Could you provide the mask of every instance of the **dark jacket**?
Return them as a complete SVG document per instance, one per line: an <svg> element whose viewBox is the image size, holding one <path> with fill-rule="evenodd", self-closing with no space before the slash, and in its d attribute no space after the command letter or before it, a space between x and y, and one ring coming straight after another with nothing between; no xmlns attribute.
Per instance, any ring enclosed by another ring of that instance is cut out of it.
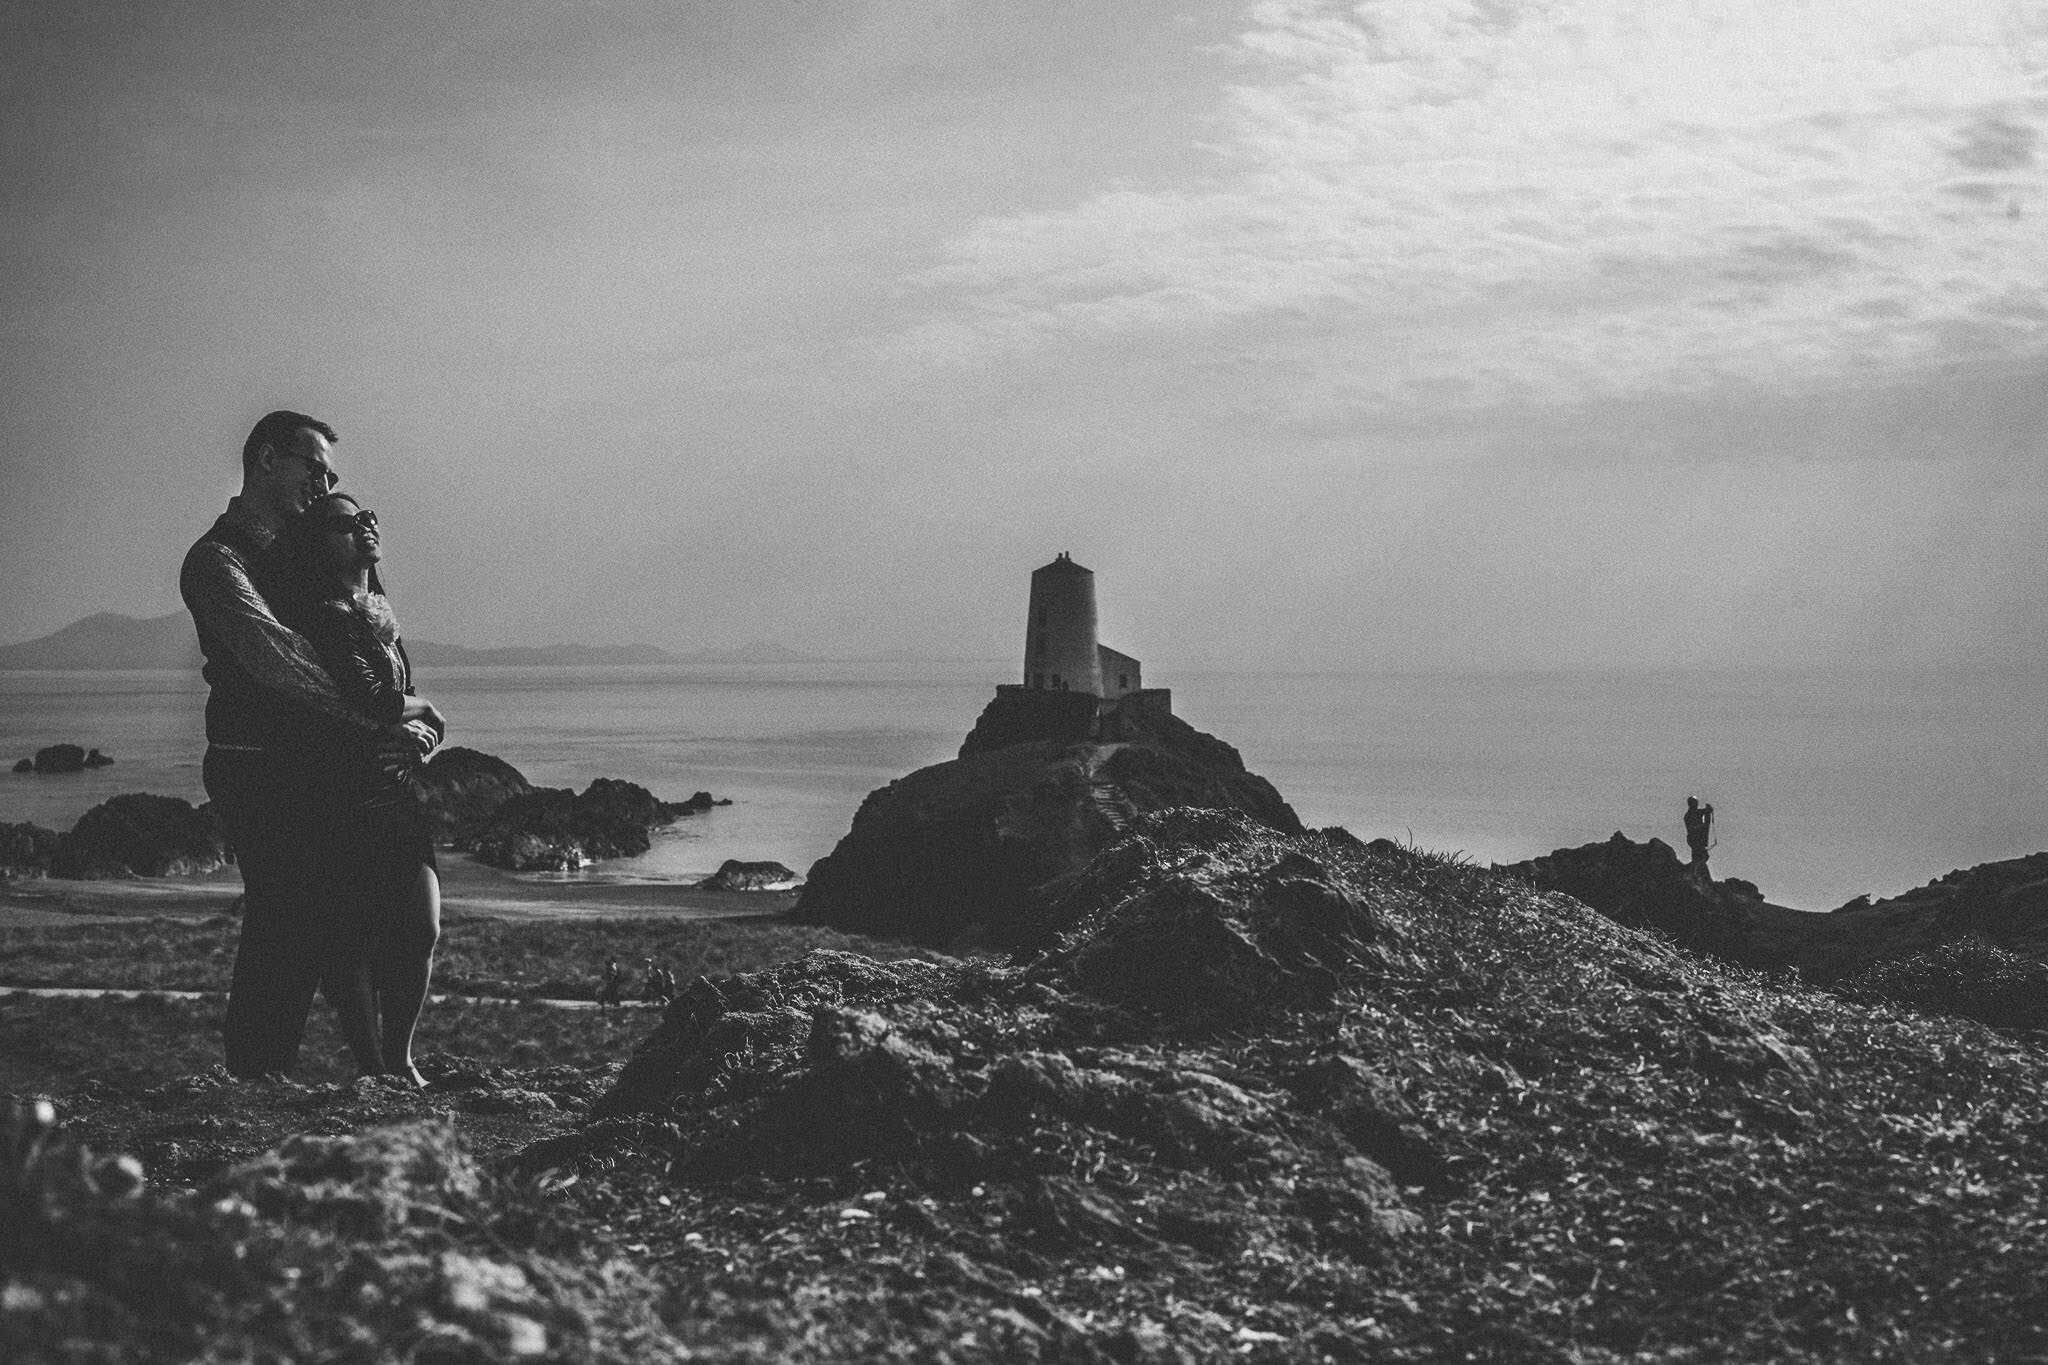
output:
<svg viewBox="0 0 2048 1365"><path fill-rule="evenodd" d="M311 643L323 667L352 708L382 728L399 722L406 698L414 694L410 663L401 640L394 635L387 647L367 613L350 598L336 597L301 602L288 610L289 622ZM380 805L417 800L416 765L395 775L372 759L370 741L375 735L339 736L336 742L317 747L314 755L342 798Z"/></svg>
<svg viewBox="0 0 2048 1365"><path fill-rule="evenodd" d="M306 640L280 621L271 603L284 600L288 577L271 535L236 501L185 556L180 573L180 593L193 617L204 659L203 675L210 688L205 714L206 736L211 745L292 752L314 737L368 736L377 723L348 704Z"/></svg>

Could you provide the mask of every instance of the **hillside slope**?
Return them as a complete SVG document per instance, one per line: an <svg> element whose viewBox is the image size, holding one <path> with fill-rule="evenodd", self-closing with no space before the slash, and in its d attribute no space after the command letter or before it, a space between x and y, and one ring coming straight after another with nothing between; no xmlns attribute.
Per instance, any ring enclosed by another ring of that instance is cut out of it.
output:
<svg viewBox="0 0 2048 1365"><path fill-rule="evenodd" d="M881 962L825 951L761 973L694 982L640 1047L582 1130L542 1141L444 1207L433 1181L463 1161L445 1133L348 1151L297 1149L194 1195L71 1192L45 1250L9 1253L41 1306L0 1316L0 1346L45 1348L57 1332L130 1347L154 1331L237 1353L338 1348L354 1332L417 1320L466 1360L534 1336L563 1358L1072 1360L1335 1359L1555 1361L2024 1359L2048 1353L2047 1057L2035 1043L1718 966L1520 880L1342 833L1284 834L1238 813L1172 811L1144 817L1064 888L1053 945L1019 963ZM194 1264L244 1266L213 1294L145 1292L196 1274L162 1239L253 1251ZM390 1243L346 1244L351 1199ZM290 1293L292 1335L264 1305Z"/></svg>
<svg viewBox="0 0 2048 1365"><path fill-rule="evenodd" d="M111 612L92 615L50 634L27 641L0 645L0 670L185 669L198 670L201 658L190 615L182 610L151 618L137 618Z"/></svg>

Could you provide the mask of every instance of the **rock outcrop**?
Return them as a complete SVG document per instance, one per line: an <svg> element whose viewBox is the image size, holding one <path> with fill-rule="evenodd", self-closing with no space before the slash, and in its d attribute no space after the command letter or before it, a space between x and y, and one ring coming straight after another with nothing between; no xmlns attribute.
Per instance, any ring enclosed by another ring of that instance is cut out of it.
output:
<svg viewBox="0 0 2048 1365"><path fill-rule="evenodd" d="M600 859L636 856L651 847L651 832L720 803L708 793L698 792L682 803L666 803L635 783L599 777L580 794L569 789L535 788L501 802L468 848L478 860L514 871L574 870Z"/></svg>
<svg viewBox="0 0 2048 1365"><path fill-rule="evenodd" d="M798 873L776 861L746 861L730 859L724 862L714 874L697 884L700 889L742 892L786 888L798 881Z"/></svg>
<svg viewBox="0 0 2048 1365"><path fill-rule="evenodd" d="M970 940L1010 945L1029 939L1049 885L1078 871L1119 837L1140 814L1187 806L1238 811L1282 833L1303 832L1297 816L1269 782L1247 771L1236 749L1162 710L1111 708L1074 737L1083 713L1096 714L1096 699L1081 694L1029 693L1017 688L998 695L956 759L919 770L869 794L834 851L811 868L795 914L846 931L908 938L941 945ZM1017 709L1050 698L1044 717ZM1040 721L1058 732L1051 738L1030 738Z"/></svg>
<svg viewBox="0 0 2048 1365"><path fill-rule="evenodd" d="M1685 947L1746 961L1753 922L1748 909L1762 898L1749 882L1714 883L1704 870L1680 861L1673 848L1657 838L1638 844L1617 831L1608 841L1558 850L1536 859L1495 867L1499 871L1524 878L1542 890L1563 892L1626 926L1657 929Z"/></svg>
<svg viewBox="0 0 2048 1365"><path fill-rule="evenodd" d="M50 862L50 874L59 878L82 879L193 875L218 870L231 861L219 820L209 807L196 808L180 798L140 793L119 795L87 811L72 829L58 837Z"/></svg>
<svg viewBox="0 0 2048 1365"><path fill-rule="evenodd" d="M1289 840L1240 812L1178 811L1138 818L1130 835L1071 888L1075 922L1027 969L957 961L883 963L828 949L751 976L693 981L593 1111L599 1117L680 1116L693 1173L798 1177L871 1160L1015 1185L1031 1225L1065 1238L1152 1239L1137 1210L1082 1182L1046 1176L1097 1162L1181 1171L1195 1197L1164 1217L1167 1240L1240 1239L1269 1217L1328 1216L1333 1233L1369 1244L1417 1226L1399 1187L1432 1182L1442 1173L1434 1142L1396 1086L1363 1058L1302 1050L1232 1065L1197 1041L1223 1026L1253 1030L1293 1010L1322 1009L1387 972L1417 973L1400 915L1337 868L1334 849L1314 835ZM1221 1193L1231 1180L1290 1172L1281 1208L1224 1212Z"/></svg>
<svg viewBox="0 0 2048 1365"><path fill-rule="evenodd" d="M0 881L40 877L48 873L60 837L57 832L30 823L0 823Z"/></svg>
<svg viewBox="0 0 2048 1365"><path fill-rule="evenodd" d="M1848 938L1892 940L1909 935L1923 947L1971 935L2013 952L2048 960L2048 852L1953 871L1922 887L1874 903L1859 897L1827 917Z"/></svg>
<svg viewBox="0 0 2048 1365"><path fill-rule="evenodd" d="M40 748L34 756L17 761L12 770L18 773L55 774L67 774L110 765L115 761L96 748L89 749L72 743L61 743Z"/></svg>
<svg viewBox="0 0 2048 1365"><path fill-rule="evenodd" d="M436 830L439 841L461 846L480 836L499 807L512 797L524 795L535 789L516 767L500 758L461 746L448 746L437 753L420 770L419 781L422 802Z"/></svg>
<svg viewBox="0 0 2048 1365"><path fill-rule="evenodd" d="M701 791L682 802L663 802L635 783L599 777L584 791L534 787L517 768L500 758L458 745L441 750L422 768L419 779L422 800L440 843L473 853L480 861L518 871L573 870L598 859L636 855L648 850L650 832L728 802Z"/></svg>
<svg viewBox="0 0 2048 1365"><path fill-rule="evenodd" d="M1542 889L1563 892L1625 925L1655 929L1688 948L1763 970L1794 969L1814 984L1831 985L1864 976L1880 963L1917 962L1871 979L1933 981L1961 974L1999 976L1983 956L1943 954L1947 946L1967 939L1999 951L2048 963L2048 852L1958 870L1893 898L1858 897L1829 914L1809 913L1769 903L1754 884L1735 878L1713 881L1685 863L1660 839L1637 844L1618 832L1607 842L1566 849L1496 870L1524 878ZM1908 995L1937 990L1925 984L1898 987Z"/></svg>

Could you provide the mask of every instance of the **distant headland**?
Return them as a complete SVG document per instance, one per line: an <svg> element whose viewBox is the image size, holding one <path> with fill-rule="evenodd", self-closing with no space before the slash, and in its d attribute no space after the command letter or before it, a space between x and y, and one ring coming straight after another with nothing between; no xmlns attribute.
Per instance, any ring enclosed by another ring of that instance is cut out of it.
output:
<svg viewBox="0 0 2048 1365"><path fill-rule="evenodd" d="M141 618L110 612L94 614L48 635L0 647L0 671L161 669L198 670L201 660L189 614L178 611L155 617ZM649 645L597 645L577 643L479 648L408 639L408 650L414 663L423 666L569 667L580 666L798 662L809 657L768 641L736 649L679 653Z"/></svg>

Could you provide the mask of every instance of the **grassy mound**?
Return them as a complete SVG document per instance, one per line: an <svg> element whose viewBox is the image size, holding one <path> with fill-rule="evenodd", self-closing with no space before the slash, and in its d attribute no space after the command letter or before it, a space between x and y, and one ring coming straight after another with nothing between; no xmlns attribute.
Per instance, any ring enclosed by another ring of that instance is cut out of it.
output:
<svg viewBox="0 0 2048 1365"><path fill-rule="evenodd" d="M324 1148L282 1149L233 1175L254 1239L323 1239L334 1266L304 1267L296 1296L324 1349L357 1314L344 1241L388 1236L409 1256L368 1329L419 1344L420 1312L502 1352L515 1338L449 1308L448 1255L489 1262L480 1283L526 1285L511 1314L538 1325L552 1354L622 1358L680 1349L712 1359L1335 1359L1559 1361L2027 1359L2048 1353L2047 1056L2022 1039L1710 963L1519 879L1341 834L1284 836L1240 816L1171 810L1147 818L1064 889L1046 949L1019 963L875 960L839 950L692 985L640 1045L581 1127L557 1126L492 1174L462 1172L460 1140L432 1137L434 1175ZM233 1350L268 1347L244 1298L262 1286L225 1291L211 1308ZM455 1218L390 1213L422 1185L451 1187ZM120 1294L118 1275L77 1263L78 1293ZM9 1330L44 1330L56 1311L47 1293ZM127 1196L114 1189L74 1206L112 1221ZM96 1341L142 1339L110 1312ZM209 1220L205 1191L167 1207ZM333 1195L294 1192L341 1169Z"/></svg>
<svg viewBox="0 0 2048 1365"><path fill-rule="evenodd" d="M1838 986L1846 996L1892 1001L1932 1013L1972 1020L2003 1029L2048 1030L2048 962L2005 950L1971 934L1919 953L1876 961Z"/></svg>

